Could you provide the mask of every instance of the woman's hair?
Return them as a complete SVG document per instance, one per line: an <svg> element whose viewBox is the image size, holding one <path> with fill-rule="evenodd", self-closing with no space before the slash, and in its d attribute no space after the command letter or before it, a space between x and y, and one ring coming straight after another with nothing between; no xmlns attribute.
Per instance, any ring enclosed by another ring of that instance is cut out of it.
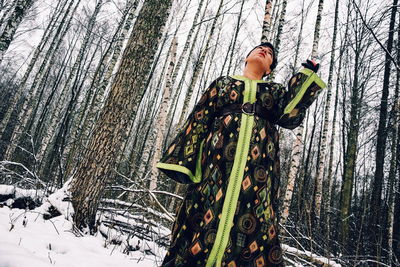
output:
<svg viewBox="0 0 400 267"><path fill-rule="evenodd" d="M272 63L270 67L271 71L275 69L277 64L277 59L274 46L270 43L268 42L264 42L256 46L247 54L246 58L248 57L253 50L261 46L265 46L271 48L271 49L273 53L273 59Z"/></svg>

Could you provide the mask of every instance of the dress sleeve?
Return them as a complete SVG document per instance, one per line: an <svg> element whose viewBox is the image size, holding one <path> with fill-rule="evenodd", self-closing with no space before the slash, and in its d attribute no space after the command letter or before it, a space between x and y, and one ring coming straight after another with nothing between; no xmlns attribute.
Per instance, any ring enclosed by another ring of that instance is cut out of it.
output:
<svg viewBox="0 0 400 267"><path fill-rule="evenodd" d="M162 155L160 160L155 166L168 177L180 183L188 184L201 182L202 176L202 166L204 163L205 155L203 155L203 145L211 127L216 109L217 105L218 91L218 78L210 84L192 110L183 126L179 129L177 134L169 145L167 150Z"/></svg>
<svg viewBox="0 0 400 267"><path fill-rule="evenodd" d="M274 110L275 116L277 120L276 123L280 126L289 129L293 129L300 125L304 118L306 113L306 109L312 104L322 90L326 85L314 71L305 68L301 70L290 79L287 89L283 86L279 84L276 84L275 89L279 92L275 92L278 97Z"/></svg>

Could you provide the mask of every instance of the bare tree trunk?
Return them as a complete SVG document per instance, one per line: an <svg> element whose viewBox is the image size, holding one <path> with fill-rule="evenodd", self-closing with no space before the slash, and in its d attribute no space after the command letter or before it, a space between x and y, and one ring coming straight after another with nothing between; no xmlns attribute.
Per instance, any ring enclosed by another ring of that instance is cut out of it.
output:
<svg viewBox="0 0 400 267"><path fill-rule="evenodd" d="M9 17L10 12L15 9L15 5L17 4L17 1L8 1L10 2L1 5L0 8L0 12L2 11L3 13L0 19L0 33L3 32L3 28L6 26L3 24L7 17Z"/></svg>
<svg viewBox="0 0 400 267"><path fill-rule="evenodd" d="M176 58L177 40L175 37L172 42L171 58L169 65L166 80L166 84L163 93L161 106L159 110L157 122L157 135L154 145L155 152L152 159L151 168L150 190L154 190L157 186L158 169L155 166L155 164L159 159L162 152L162 142L164 134L166 123L166 118L168 106L170 100L171 90L171 80Z"/></svg>
<svg viewBox="0 0 400 267"><path fill-rule="evenodd" d="M86 33L81 46L76 60L73 66L63 89L54 110L52 111L51 120L41 141L41 145L38 151L37 158L40 160L45 160L45 153L47 156L49 152L48 145L53 144L56 137L56 134L61 126L59 123L60 121L60 116L65 113L68 108L68 104L75 93L73 89L74 85L77 81L79 69L80 69L84 56L90 47L89 42L91 38L93 29L96 22L97 15L98 15L104 0L98 0L94 11L90 18L86 29Z"/></svg>
<svg viewBox="0 0 400 267"><path fill-rule="evenodd" d="M344 166L340 202L340 219L341 223L340 230L340 243L346 248L348 248L349 229L352 197L354 178L357 156L359 131L360 127L360 109L362 97L362 86L360 86L360 75L359 70L364 58L360 58L367 43L365 41L364 30L359 28L361 26L357 23L359 20L358 13L355 19L354 32L355 37L353 50L354 52L354 70L350 99L351 108L350 109L350 120L346 140L343 133L343 147L345 151L344 158ZM347 147L345 146L347 142ZM344 110L343 113L345 115Z"/></svg>
<svg viewBox="0 0 400 267"><path fill-rule="evenodd" d="M151 87L151 80L155 72L157 66L160 65L158 62L164 47L167 43L167 39L169 38L169 33L170 29L168 28L165 32L159 51L157 59L152 67L151 73L148 79L146 87L153 88L149 92L149 93L144 105L144 116L138 116L138 128L142 129L137 134L136 142L134 147L137 152L135 157L131 157L133 163L134 159L136 164L130 164L130 166L134 166L134 171L139 175L134 175L137 177L142 177L145 181L144 177L148 175L151 171L149 168L149 163L151 159L151 154L153 151L155 134L154 134L154 122L157 115L156 110L156 106L157 98L161 97L162 90L160 90L162 82L161 82L167 69L168 57L164 62L160 76L159 83L152 83L155 84ZM189 3L185 9L181 18L174 31L172 39L176 37L189 9ZM168 50L170 52L173 46L172 41ZM129 131L134 131L133 125ZM129 153L133 156L136 154ZM147 178L146 183L150 180ZM123 151L127 151L125 147ZM145 187L150 186L146 184ZM174 18L174 15L170 16ZM168 25L172 25L170 22Z"/></svg>
<svg viewBox="0 0 400 267"><path fill-rule="evenodd" d="M331 180L336 180L336 177L332 177L332 173L334 156L335 145L336 133L336 120L338 111L339 91L341 79L343 54L344 54L347 44L347 39L346 37L340 47L338 66L339 70L337 75L336 84L336 91L334 107L332 123L332 134L330 142L330 150L328 168L327 174L328 186L328 190L327 195L325 201L326 221L326 240L330 240L331 211L331 207L332 193L334 183L335 182ZM344 36L347 36L349 27L350 13L350 9L348 9L345 30Z"/></svg>
<svg viewBox="0 0 400 267"><path fill-rule="evenodd" d="M106 89L112 78L112 74L115 67L121 54L123 43L131 27L138 4L139 0L130 0L127 5L111 42L104 56L100 62L91 84L89 95L86 100L85 105L80 116L77 133L78 134L77 141L70 150L65 152L69 154L66 160L66 175L68 176L71 172L75 162L82 152L81 148L85 146L87 141L90 137L93 125L96 122L104 100L106 96Z"/></svg>
<svg viewBox="0 0 400 267"><path fill-rule="evenodd" d="M289 216L289 211L292 199L294 188L296 178L297 177L293 175L293 172L291 176L289 172L288 179L285 194L282 206L282 211L280 219L283 224L286 222ZM303 33L304 17L305 16L304 11L304 0L303 0L302 5L301 22L298 37L296 48L295 57L292 74L294 75L297 62L297 60L300 48L302 33ZM301 194L300 190L298 194Z"/></svg>
<svg viewBox="0 0 400 267"><path fill-rule="evenodd" d="M4 29L1 35L0 36L0 64L2 61L5 53L9 47L20 24L28 11L32 6L35 2L34 0L16 0L17 2L15 6L15 8L11 16L8 20L7 24Z"/></svg>
<svg viewBox="0 0 400 267"><path fill-rule="evenodd" d="M238 34L240 30L241 19L243 10L243 7L245 0L242 0L240 9L239 13L235 30L235 33L232 38L231 41L230 45L227 51L227 54L224 61L223 65L221 69L221 75L222 77L225 67L225 65L229 58L228 68L226 72L228 75L229 73L232 61L233 55L236 45ZM211 68L211 63L210 66ZM230 58L229 56L230 54Z"/></svg>
<svg viewBox="0 0 400 267"><path fill-rule="evenodd" d="M95 219L100 197L107 179L112 173L115 161L125 137L125 132L132 114L135 114L138 103L145 90L142 85L147 76L164 25L172 2L167 0L163 1L149 0L145 1L137 19L116 75L104 108L88 145L88 149L84 159L80 162L74 176L71 188L74 211L74 221L77 227L82 229L88 226L92 233L96 230Z"/></svg>
<svg viewBox="0 0 400 267"><path fill-rule="evenodd" d="M173 87L176 88L172 98L172 103L168 112L168 120L169 120L167 124L168 126L167 135L164 141L163 148L164 149L168 143L172 125L173 124L173 120L175 113L179 96L183 87L187 71L188 71L190 62L190 58L189 58L186 63L184 69L182 73L182 76L178 85ZM198 27L198 28L193 39L193 41L188 54L191 55L193 54L196 42L198 42L198 37L201 27ZM174 85L175 79L175 75L177 75L177 69L180 68L180 63L178 59L177 67L175 69L172 80L172 84ZM209 1L206 4L205 8L200 18L200 23L204 18L208 7ZM195 25L195 21L193 21L194 25L192 25L192 29ZM188 39L189 41L189 37L188 35L187 43L189 46ZM196 11L200 12L200 8ZM181 53L183 54L185 50ZM179 58L182 58L182 54L181 57ZM185 46L186 48L186 43Z"/></svg>
<svg viewBox="0 0 400 267"><path fill-rule="evenodd" d="M7 111L0 123L0 139L4 132L9 121L12 113L16 107L17 104L22 96L23 90L24 89L29 76L39 58L39 56L48 42L54 30L56 23L61 15L64 8L67 2L59 1L56 7L49 23L42 37L40 42L36 48L31 59L26 71L23 76L16 92L13 96L11 100Z"/></svg>
<svg viewBox="0 0 400 267"><path fill-rule="evenodd" d="M98 84L93 88L96 92L93 101L90 106L88 115L87 115L84 126L83 125L84 132L82 136L84 140L88 140L92 133L94 123L98 120L99 113L104 104L104 100L107 96L106 90L108 86L112 80L112 75L120 57L122 50L123 43L128 33L132 26L134 15L138 5L138 1L136 0L132 5L128 14L127 19L120 35L115 45L112 57L109 63L105 73L99 80Z"/></svg>
<svg viewBox="0 0 400 267"><path fill-rule="evenodd" d="M220 15L224 0L220 0L220 3L214 19L213 20L210 32L205 46L201 53L200 59L197 61L195 67L194 72L189 85L183 105L183 110L182 108L181 114L178 125L182 125L183 120L186 118L186 114L189 107L189 102L190 102L193 91L194 88L196 84L201 70L202 70L204 62L205 57L208 52L210 45L211 40L213 36L216 24L217 21Z"/></svg>
<svg viewBox="0 0 400 267"><path fill-rule="evenodd" d="M375 159L376 165L371 196L370 225L371 229L376 229L376 226L380 223L382 215L381 212L382 204L381 206L382 189L384 178L384 162L386 146L386 142L388 133L387 122L388 99L391 68L391 62L390 57L392 52L394 32L395 20L397 9L398 0L393 0L387 45L387 52L385 56L385 65L383 81L383 86L380 107L379 123L378 125L376 149L376 155ZM381 246L379 231L373 231L371 234L371 246L375 246L377 250L377 254L380 254Z"/></svg>
<svg viewBox="0 0 400 267"><path fill-rule="evenodd" d="M262 32L261 42L266 42L270 40L271 32L271 18L272 4L273 0L266 0L265 10L264 15L263 25Z"/></svg>
<svg viewBox="0 0 400 267"><path fill-rule="evenodd" d="M336 41L338 21L339 9L339 0L336 0L335 16L334 23L334 27L332 41L332 46L329 72L327 90L327 94L325 104L325 110L323 126L322 132L321 147L319 162L319 166L316 177L316 182L315 207L315 216L320 217L321 210L322 194L322 188L323 176L325 165L325 159L327 138L328 130L329 118L331 102L331 96L333 73L335 63L335 59ZM319 223L319 220L316 221Z"/></svg>
<svg viewBox="0 0 400 267"><path fill-rule="evenodd" d="M394 256L394 248L393 244L394 234L395 209L396 189L396 178L400 174L397 170L397 166L400 166L400 162L396 162L396 158L399 152L398 149L399 149L398 145L400 142L399 135L400 113L400 99L399 95L400 91L400 72L398 69L396 72L396 79L394 97L394 101L390 115L392 123L388 125L391 130L391 137L392 141L391 148L391 156L389 174L388 181L389 179L389 197L388 204L389 208L388 215L388 259L387 263L390 265L394 265L395 263L393 256ZM400 65L400 26L397 29L397 64ZM397 172L399 174L396 176Z"/></svg>
<svg viewBox="0 0 400 267"><path fill-rule="evenodd" d="M80 0L76 4L74 8L71 13L72 6L76 2L73 0L71 0L69 5L59 25L43 61L31 85L27 95L28 96L23 102L21 111L19 113L16 127L13 131L9 146L7 148L4 159L10 159L20 141L22 140L23 136L24 129L27 130L27 126L32 123L28 122L30 118L34 118L36 116L31 116L33 109L37 110L37 107L39 100L37 95L39 87L41 87L44 82L44 76L49 70L54 63L55 59L55 51L57 51L68 29L71 22L73 16L80 2ZM43 89L40 94L42 96ZM47 72L45 70L47 66Z"/></svg>
<svg viewBox="0 0 400 267"><path fill-rule="evenodd" d="M295 179L298 175L299 170L301 161L301 151L303 147L302 141L303 137L304 123L300 123L302 124L294 130L295 134L295 139L292 146L291 161L288 177L288 181L294 184ZM319 0L319 3L317 16L314 33L314 38L312 52L312 57L313 59L317 57L319 38L320 24L323 7L323 0ZM286 204L283 216L282 217L283 221L287 220L286 219L289 214L289 207L290 199L286 199L287 204ZM318 218L315 220L318 221Z"/></svg>
<svg viewBox="0 0 400 267"><path fill-rule="evenodd" d="M278 58L279 52L281 39L281 35L283 30L283 27L285 22L286 10L287 4L287 0L283 0L282 3L282 9L279 18L279 22L277 28L277 32L274 41L275 53ZM273 78L273 73L271 78L272 80Z"/></svg>

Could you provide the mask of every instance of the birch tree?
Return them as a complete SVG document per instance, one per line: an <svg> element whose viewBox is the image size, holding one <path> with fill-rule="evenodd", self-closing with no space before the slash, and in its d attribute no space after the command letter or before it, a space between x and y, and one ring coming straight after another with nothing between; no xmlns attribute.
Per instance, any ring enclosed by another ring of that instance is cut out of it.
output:
<svg viewBox="0 0 400 267"><path fill-rule="evenodd" d="M35 50L29 64L22 78L15 94L13 95L6 113L0 123L0 137L3 134L10 119L11 114L16 107L17 103L21 99L23 91L24 90L29 77L34 67L39 60L39 56L43 51L51 36L56 26L56 24L61 16L64 8L68 1L59 1L51 16L51 18L38 45Z"/></svg>
<svg viewBox="0 0 400 267"><path fill-rule="evenodd" d="M298 173L301 161L301 149L303 148L302 139L303 137L304 123L301 123L299 127L294 130L295 134L295 139L292 146L292 151L290 159L291 159L290 167L288 176L288 180L291 183L296 180ZM314 31L314 37L312 51L312 59L315 59L317 57L318 49L319 38L320 26L322 16L323 4L323 0L319 0L317 17L315 26ZM289 214L289 209L288 209L290 201L289 197L290 192L284 201L288 204L285 205L285 210L282 216L282 220L285 221ZM291 185L289 188L290 189Z"/></svg>
<svg viewBox="0 0 400 267"><path fill-rule="evenodd" d="M6 25L3 31L0 36L0 64L2 61L5 53L9 47L20 24L30 8L32 7L36 0L13 0L17 2L16 3L13 12L8 20Z"/></svg>
<svg viewBox="0 0 400 267"><path fill-rule="evenodd" d="M103 0L98 0L95 8L88 22L85 35L77 57L73 65L70 73L61 92L54 110L52 111L52 115L49 123L41 141L41 145L36 156L43 161L47 161L49 158L49 154L52 153L59 131L62 126L59 122L62 121L61 116L65 116L69 106L72 105L71 99L74 99L75 96L79 95L79 92L76 92L73 87L77 84L79 68L80 69L85 55L90 47L90 41L92 37L92 30L96 22L96 18L99 13L103 3ZM42 166L46 166L46 162L43 162ZM70 113L71 109L67 112Z"/></svg>
<svg viewBox="0 0 400 267"><path fill-rule="evenodd" d="M263 25L262 32L261 42L266 42L270 40L271 30L271 26L272 16L271 18L272 6L273 0L266 0L265 10L264 15Z"/></svg>
<svg viewBox="0 0 400 267"><path fill-rule="evenodd" d="M201 70L202 70L205 58L208 52L210 47L210 43L213 36L217 21L220 15L224 0L220 0L220 2L214 19L213 20L210 32L209 32L205 46L201 53L200 59L196 63L195 67L186 95L183 105L183 110L182 108L181 114L178 125L182 125L183 120L186 116L187 111L189 107L189 103L193 92L193 90L196 84Z"/></svg>
<svg viewBox="0 0 400 267"><path fill-rule="evenodd" d="M104 188L106 180L112 173L116 158L123 141L125 131L131 115L135 113L138 102L146 89L142 87L142 81L146 78L165 22L167 18L172 1L162 1L149 0L145 1L137 19L122 58L121 64L117 72L104 107L97 123L93 134L88 144L88 148L84 158L78 166L71 185L72 201L74 209L74 222L78 228L82 229L88 226L92 233L96 230L95 219L100 196Z"/></svg>
<svg viewBox="0 0 400 267"><path fill-rule="evenodd" d="M71 0L59 24L46 53L28 91L27 98L24 99L21 109L18 113L18 117L16 126L13 130L9 146L8 146L5 154L5 158L10 159L19 143L24 139L24 132L28 132L29 125L33 124L31 118L35 118L36 112L38 109L40 95L43 95L43 86L45 82L46 73L49 73L49 71L55 62L56 52L60 46L71 23L73 17L79 5L80 1L76 2Z"/></svg>
<svg viewBox="0 0 400 267"><path fill-rule="evenodd" d="M153 156L153 159L150 166L152 165L150 186L149 189L152 190L156 188L157 184L158 171L156 167L155 168L156 163L160 158L162 151L162 142L164 134L166 123L166 117L167 113L168 105L170 101L171 89L171 80L176 58L177 41L175 37L172 42L171 57L169 65L166 79L166 83L163 91L162 102L159 110L157 122L157 135L154 145L155 152Z"/></svg>
<svg viewBox="0 0 400 267"><path fill-rule="evenodd" d="M315 204L315 213L317 217L320 217L321 210L322 194L322 187L323 177L325 165L325 160L327 141L329 118L331 102L333 73L335 62L336 40L338 23L339 9L339 0L336 1L334 24L334 27L332 41L331 57L330 62L329 72L326 96L324 112L324 120L323 124L321 141L319 162L318 166L319 166L316 176L316 185Z"/></svg>

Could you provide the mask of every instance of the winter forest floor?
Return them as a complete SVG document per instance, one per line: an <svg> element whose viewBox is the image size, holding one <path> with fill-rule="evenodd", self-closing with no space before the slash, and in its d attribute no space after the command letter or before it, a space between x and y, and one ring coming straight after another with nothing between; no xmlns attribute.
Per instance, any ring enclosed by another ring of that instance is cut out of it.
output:
<svg viewBox="0 0 400 267"><path fill-rule="evenodd" d="M94 235L84 234L73 226L71 214L72 210L67 191L65 187L57 190L45 198L42 190L26 189L5 185L0 185L0 267L34 267L38 266L80 267L127 266L132 267L139 266L143 267L160 266L165 255L170 229L163 226L143 214L126 212L120 213L116 210L98 212L97 225L97 231ZM282 244L286 266L319 266L340 267L341 265L336 262L303 249L298 249ZM149 209L150 213L157 215L156 211Z"/></svg>
<svg viewBox="0 0 400 267"><path fill-rule="evenodd" d="M165 251L153 243L145 241L141 243L136 247L138 240L130 239L130 243L135 247L136 251L129 251L129 255L123 252L125 246L112 244L100 234L93 236L86 235L82 237L78 237L71 231L72 227L71 222L65 219L63 215L47 220L43 219L42 215L37 209L29 211L18 209L12 209L5 206L0 209L0 235L1 239L0 254L0 267L23 267L28 266L32 267L37 266L43 267L48 266L77 267L128 266L132 267L137 266L145 267L150 266L158 266L161 262Z"/></svg>

